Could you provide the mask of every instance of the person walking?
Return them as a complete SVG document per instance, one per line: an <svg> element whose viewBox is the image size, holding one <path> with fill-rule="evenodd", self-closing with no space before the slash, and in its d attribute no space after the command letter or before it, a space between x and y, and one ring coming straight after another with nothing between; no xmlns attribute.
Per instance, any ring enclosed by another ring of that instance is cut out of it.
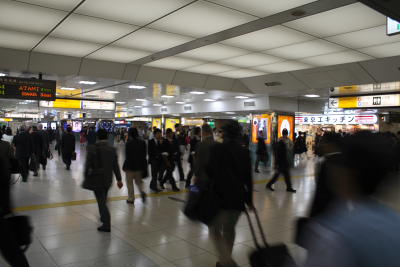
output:
<svg viewBox="0 0 400 267"><path fill-rule="evenodd" d="M88 145L94 145L96 142L97 138L95 130L94 126L90 127L87 135L87 141Z"/></svg>
<svg viewBox="0 0 400 267"><path fill-rule="evenodd" d="M209 124L204 124L201 128L201 142L197 145L196 152L196 157L194 163L194 172L195 180L192 182L195 184L207 180L208 178L206 170L210 157L210 151L213 146L217 143L214 141L213 130Z"/></svg>
<svg viewBox="0 0 400 267"><path fill-rule="evenodd" d="M291 152L293 147L293 143L288 137L288 130L283 128L282 133L282 138L279 139L276 145L275 152L275 173L270 181L267 183L266 188L274 192L273 186L276 182L281 174L285 175L284 176L287 189L287 192L295 193L297 191L293 189L292 185L290 172L291 160Z"/></svg>
<svg viewBox="0 0 400 267"><path fill-rule="evenodd" d="M10 127L7 127L4 134L3 135L1 140L9 142L11 144L13 140L14 136L12 135L12 131Z"/></svg>
<svg viewBox="0 0 400 267"><path fill-rule="evenodd" d="M256 156L257 154L255 165L255 172L258 173L259 173L259 161L264 162L265 167L266 166L268 161L268 156L267 147L265 143L265 140L263 136L263 132L261 130L257 138L257 145Z"/></svg>
<svg viewBox="0 0 400 267"><path fill-rule="evenodd" d="M63 132L62 127L57 127L55 131L55 139L56 141L55 150L57 150L58 155L61 156L61 141L63 134Z"/></svg>
<svg viewBox="0 0 400 267"><path fill-rule="evenodd" d="M200 141L201 137L200 136L201 132L201 128L199 127L195 127L193 130L193 135L191 139L190 140L190 152L189 156L188 161L190 165L190 170L187 176L185 187L185 188L189 188L191 184L191 180L193 176L194 172L194 163L195 153L197 145Z"/></svg>
<svg viewBox="0 0 400 267"><path fill-rule="evenodd" d="M102 224L97 230L103 232L111 232L111 217L107 205L107 200L108 192L112 184L113 173L115 175L118 187L120 190L123 186L118 160L116 149L108 144L108 132L104 129L98 129L97 136L98 140L96 144L89 147L86 158L84 175L85 179L83 186L84 188L93 190L97 201L100 215L100 220ZM92 177L92 180L87 178Z"/></svg>
<svg viewBox="0 0 400 267"><path fill-rule="evenodd" d="M148 154L149 160L151 167L151 174L152 176L150 184L150 189L158 194L161 190L157 188L159 187L158 186L157 182L162 179L163 174L164 172L163 168L162 145L163 142L162 133L160 129L156 128L153 133L153 137L148 143Z"/></svg>
<svg viewBox="0 0 400 267"><path fill-rule="evenodd" d="M134 187L133 183L134 181L140 192L143 203L145 203L146 199L146 193L144 192L142 179L146 177L148 172L147 158L147 147L145 141L139 138L138 130L135 128L130 128L128 131L128 140L125 146L125 160L123 165L123 169L126 174L126 183L128 190L128 195L127 204L134 204L135 197L134 192Z"/></svg>
<svg viewBox="0 0 400 267"><path fill-rule="evenodd" d="M18 161L20 165L21 169L22 182L27 182L29 174L29 161L33 153L33 148L32 139L28 131L27 131L25 126L24 125L20 127L19 132L13 139L13 145L15 148L15 156Z"/></svg>
<svg viewBox="0 0 400 267"><path fill-rule="evenodd" d="M180 180L181 181L185 181L184 173L182 164L184 153L185 155L186 147L185 138L186 138L182 125L178 123L178 124L175 125L175 137L174 135L175 142L178 147L178 153L175 160L176 165L178 169Z"/></svg>
<svg viewBox="0 0 400 267"><path fill-rule="evenodd" d="M66 170L70 170L71 160L72 162L73 155L75 152L75 145L76 143L75 136L73 135L71 126L67 126L66 133L63 134L61 141L61 147L63 162L64 162L66 166Z"/></svg>
<svg viewBox="0 0 400 267"><path fill-rule="evenodd" d="M173 191L177 192L181 190L176 186L176 182L173 176L173 173L175 168L175 164L176 158L179 152L179 148L174 137L174 134L171 128L166 129L166 138L163 142L163 155L164 168L166 171L165 175L160 183L161 190L162 189L164 189L164 185L167 181L169 182L171 186Z"/></svg>
<svg viewBox="0 0 400 267"><path fill-rule="evenodd" d="M41 163L43 171L44 170L46 170L47 160L48 157L50 153L50 138L48 132L45 130L43 130L43 127L40 123L38 126L38 134L41 140L41 145L39 153L38 164L40 165Z"/></svg>
<svg viewBox="0 0 400 267"><path fill-rule="evenodd" d="M209 226L209 230L211 238L218 252L218 260L217 267L238 267L237 263L232 259L232 251L235 238L235 228L241 214L246 208L253 209L253 202L252 197L253 193L252 170L250 155L249 150L243 147L241 143L241 127L237 121L231 121L222 127L222 132L223 143L213 145L209 153L210 156L207 168L207 174L210 180L214 182L215 193L219 196L219 211L212 221Z"/></svg>
<svg viewBox="0 0 400 267"><path fill-rule="evenodd" d="M37 126L33 125L35 126L32 126L30 135L32 140L33 148L33 155L32 159L34 162L34 164L31 164L30 167L33 166L34 166L33 171L34 172L33 176L38 176L38 171L40 167L40 163L39 163L42 156L43 146L43 141L38 131L39 131Z"/></svg>

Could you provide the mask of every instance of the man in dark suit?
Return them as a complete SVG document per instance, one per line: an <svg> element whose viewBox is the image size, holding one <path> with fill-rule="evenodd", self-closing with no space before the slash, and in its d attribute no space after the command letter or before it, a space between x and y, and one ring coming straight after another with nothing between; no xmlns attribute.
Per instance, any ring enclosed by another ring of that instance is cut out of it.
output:
<svg viewBox="0 0 400 267"><path fill-rule="evenodd" d="M95 129L92 125L92 128L91 126L88 132L87 139L88 145L94 145L96 142L97 137L96 134Z"/></svg>
<svg viewBox="0 0 400 267"><path fill-rule="evenodd" d="M194 163L195 153L197 145L200 141L201 128L200 127L196 127L192 130L194 131L190 141L190 154L188 160L188 161L190 165L190 170L187 176L187 178L185 186L187 188L189 188L191 184L191 180L193 176L194 172Z"/></svg>
<svg viewBox="0 0 400 267"><path fill-rule="evenodd" d="M196 150L196 157L194 163L194 171L195 179L194 183L195 185L198 181L202 181L209 178L208 177L206 172L206 168L209 161L211 148L216 144L213 137L213 130L209 124L204 124L201 129L202 129L202 138L201 142L197 145Z"/></svg>
<svg viewBox="0 0 400 267"><path fill-rule="evenodd" d="M38 163L42 165L43 170L47 169L46 168L47 162L47 157L49 153L50 139L48 131L44 130L43 131L43 127L40 123L38 126L38 133L41 139L41 147L40 156L38 160Z"/></svg>
<svg viewBox="0 0 400 267"><path fill-rule="evenodd" d="M160 186L163 190L165 182L169 181L172 187L172 190L176 192L180 191L180 190L176 185L176 184L175 180L173 176L173 172L175 168L175 162L176 158L178 155L179 148L175 142L174 134L172 130L173 129L168 128L166 131L166 138L163 142L162 148L165 167L166 172L164 177L160 184Z"/></svg>
<svg viewBox="0 0 400 267"><path fill-rule="evenodd" d="M175 127L175 131L174 140L175 144L178 148L178 153L175 159L175 162L179 172L180 181L185 181L184 174L182 163L183 158L186 148L186 144L185 142L186 136L184 132L181 124L176 124Z"/></svg>
<svg viewBox="0 0 400 267"><path fill-rule="evenodd" d="M97 201L102 225L98 229L98 231L107 232L111 232L111 219L107 204L107 195L112 183L113 174L115 174L117 182L118 188L122 188L123 186L116 149L108 144L107 140L108 138L108 132L104 129L99 129L97 133L98 141L95 145L88 147L87 157L85 164L85 177L88 177L90 171L97 173L96 179L86 180L85 178L84 187L93 190Z"/></svg>
<svg viewBox="0 0 400 267"><path fill-rule="evenodd" d="M66 170L70 170L71 161L72 161L73 154L75 151L75 142L76 144L75 136L73 135L71 126L67 126L66 133L63 134L61 141L61 148L63 161L66 165Z"/></svg>
<svg viewBox="0 0 400 267"><path fill-rule="evenodd" d="M154 138L151 139L148 144L148 151L149 161L151 165L151 170L152 178L150 184L150 189L155 192L157 193L162 191L158 189L157 181L162 179L164 171L163 168L162 144L163 142L161 129L155 129L153 133Z"/></svg>
<svg viewBox="0 0 400 267"><path fill-rule="evenodd" d="M29 173L29 161L31 157L33 152L33 148L32 139L29 133L26 129L25 126L21 126L20 129L19 134L16 135L13 140L13 145L14 145L16 149L15 156L19 162L19 163L21 167L21 172L22 180L23 182L27 182L28 177Z"/></svg>

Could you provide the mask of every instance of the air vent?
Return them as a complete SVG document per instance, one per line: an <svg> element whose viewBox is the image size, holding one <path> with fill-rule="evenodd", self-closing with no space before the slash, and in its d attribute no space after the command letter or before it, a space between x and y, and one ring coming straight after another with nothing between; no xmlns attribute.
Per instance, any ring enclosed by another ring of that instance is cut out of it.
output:
<svg viewBox="0 0 400 267"><path fill-rule="evenodd" d="M244 103L244 107L255 107L256 105L255 101L245 101Z"/></svg>
<svg viewBox="0 0 400 267"><path fill-rule="evenodd" d="M281 82L266 82L265 85L269 87L282 85Z"/></svg>
<svg viewBox="0 0 400 267"><path fill-rule="evenodd" d="M189 106L184 106L184 111L191 111L192 110L192 106L188 105Z"/></svg>

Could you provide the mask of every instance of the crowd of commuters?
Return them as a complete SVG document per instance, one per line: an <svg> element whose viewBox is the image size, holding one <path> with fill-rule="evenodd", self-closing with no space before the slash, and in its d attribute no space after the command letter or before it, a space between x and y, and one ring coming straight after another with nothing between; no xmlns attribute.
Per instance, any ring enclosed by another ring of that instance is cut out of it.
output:
<svg viewBox="0 0 400 267"><path fill-rule="evenodd" d="M321 135L316 150L319 158L316 164L316 189L307 217L300 218L296 224L296 243L308 251L304 267L330 266L359 267L397 266L400 259L398 251L400 244L400 215L385 202L380 201L380 188L398 179L399 154L400 142L394 134L360 132L350 135L327 132ZM140 134L138 128L129 128L126 134L125 157L122 169L125 173L125 181L128 191L127 203L133 206L135 202L134 184L140 193L141 199L145 204L147 197L143 182L144 178L151 176L150 189L156 193L163 191L168 183L173 191L180 191L176 180L185 181L185 186L190 189L207 184L209 189L217 197L212 209L217 209L207 225L218 254L217 267L238 267L232 256L236 226L242 212L255 210L253 200L253 171L258 172L259 162L269 162L269 152L263 134L259 133L254 167L252 167L251 155L240 125L235 121L230 121L216 131L208 125L193 128L189 135L179 123L172 129L166 129L164 137L161 129L154 128L151 135ZM1 187L0 220L0 251L12 266L29 266L24 255L15 242L15 237L4 219L11 213L10 192L10 171L13 157L18 161L23 182L27 182L29 170L36 174L41 166L45 171L47 161L50 157L50 144L53 138L68 170L74 157L76 140L69 125L65 131L57 129L53 137L41 127L22 127L14 137L10 129L4 129L0 143ZM97 231L111 232L111 218L107 203L108 193L115 175L118 188L124 187L116 149L108 142L109 134L106 130L90 128L85 138L88 144L85 163L83 188L93 191L98 204L101 224ZM265 187L274 192L273 186L281 174L285 177L286 191L294 193L290 173L293 152L304 152L303 136L299 135L294 144L288 137L288 131L284 129L281 137L272 146L274 174ZM182 165L184 154L188 154L189 169L186 178ZM175 168L179 176L175 179Z"/></svg>

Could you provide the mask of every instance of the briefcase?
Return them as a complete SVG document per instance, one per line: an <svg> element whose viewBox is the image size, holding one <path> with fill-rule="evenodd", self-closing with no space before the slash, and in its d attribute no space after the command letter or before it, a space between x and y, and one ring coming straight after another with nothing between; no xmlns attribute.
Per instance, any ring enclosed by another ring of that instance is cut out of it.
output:
<svg viewBox="0 0 400 267"><path fill-rule="evenodd" d="M249 256L250 262L251 267L276 267L293 266L297 266L295 262L289 253L286 245L282 243L275 244L271 245L267 243L264 232L261 225L256 209L254 213L256 220L261 236L262 241L264 246L263 246L258 243L254 228L249 214L247 211L245 212L248 219L250 228L256 248L255 250L251 252Z"/></svg>

